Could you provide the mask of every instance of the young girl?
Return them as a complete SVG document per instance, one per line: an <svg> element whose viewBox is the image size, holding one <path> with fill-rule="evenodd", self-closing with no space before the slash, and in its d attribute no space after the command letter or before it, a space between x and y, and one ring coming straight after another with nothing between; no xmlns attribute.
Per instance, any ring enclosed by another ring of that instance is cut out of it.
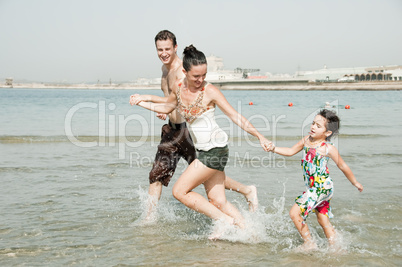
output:
<svg viewBox="0 0 402 267"><path fill-rule="evenodd" d="M330 245L334 245L335 231L329 220L332 216L330 204L330 200L333 194L333 183L330 177L327 165L329 158L333 160L349 181L361 192L364 188L356 179L351 170L341 157L338 151L333 145L328 142L333 135L338 133L340 119L335 113L326 109L322 109L316 116L311 125L309 135L304 138L291 148L270 146L270 151L285 156L291 156L303 150L303 155L301 163L303 170L303 177L305 182L306 188L305 192L296 198L295 203L292 207L289 213L291 218L304 241L301 248L303 251L316 249L317 247L311 236L309 229L305 221L311 211L316 213L318 222L323 229Z"/></svg>

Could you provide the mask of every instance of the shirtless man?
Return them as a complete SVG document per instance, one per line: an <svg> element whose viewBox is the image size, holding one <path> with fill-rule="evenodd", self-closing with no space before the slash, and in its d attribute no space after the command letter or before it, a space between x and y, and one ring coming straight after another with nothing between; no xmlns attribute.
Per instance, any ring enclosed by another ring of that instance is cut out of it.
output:
<svg viewBox="0 0 402 267"><path fill-rule="evenodd" d="M150 182L148 208L146 220L150 219L154 213L155 208L161 196L162 190L162 185L168 186L177 166L178 161L182 157L190 164L196 157L196 152L184 119L175 110L168 115L170 123L163 125L161 139L152 169L149 175ZM165 102L173 88L177 87L177 81L184 77L182 62L177 53L177 44L175 35L169 31L163 30L156 35L155 42L157 52L159 59L163 62L162 73L161 88L165 97L159 97L147 95L142 101ZM257 192L256 187L252 185L248 186L242 184L226 176L225 183L225 189L232 190L241 193L246 197L250 211L255 211L258 206ZM157 114L158 119L166 120L166 114Z"/></svg>

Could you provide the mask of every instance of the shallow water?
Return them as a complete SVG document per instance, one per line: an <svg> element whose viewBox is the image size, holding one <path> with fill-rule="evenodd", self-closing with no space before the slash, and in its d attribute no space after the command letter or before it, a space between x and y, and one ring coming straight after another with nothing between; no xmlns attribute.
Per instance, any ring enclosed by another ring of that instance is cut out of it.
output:
<svg viewBox="0 0 402 267"><path fill-rule="evenodd" d="M188 209L172 197L171 190L174 182L187 165L181 161L169 188L164 188L156 220L149 224L142 223L148 185L148 175L159 139L161 121L156 120L150 112L128 105L128 96L133 92L121 90L46 90L1 89L0 96L2 111L0 115L0 181L1 209L4 215L0 219L0 262L1 266L76 265L92 266L139 265L242 265L257 266L282 265L286 266L320 264L326 266L399 266L402 259L401 246L402 213L399 205L402 183L398 176L402 169L402 112L400 91L373 92L355 91L347 92L223 91L230 103L279 146L291 146L303 135L312 115L327 101L332 102L342 121L341 135L334 141L343 157L365 188L363 193L359 193L332 162L329 167L335 186L335 194L332 202L334 217L331 221L339 236L339 245L345 252L339 254L328 250L324 235L313 214L307 219L319 247L319 252L305 254L294 251L302 242L288 215L293 199L303 191L303 184L300 163L300 154L287 158L263 152L254 138L248 138L223 118L218 121L231 136L229 164L225 172L240 182L257 185L260 207L256 213L248 213L245 198L235 192L227 192L227 196L242 212L249 226L245 231L227 227L221 241L209 241L208 236L215 224L209 219ZM347 111L342 108L346 103L353 108ZM158 90L142 91L159 95ZM295 103L291 109L286 104L290 102ZM71 129L72 137L65 133ZM195 190L204 194L201 187Z"/></svg>

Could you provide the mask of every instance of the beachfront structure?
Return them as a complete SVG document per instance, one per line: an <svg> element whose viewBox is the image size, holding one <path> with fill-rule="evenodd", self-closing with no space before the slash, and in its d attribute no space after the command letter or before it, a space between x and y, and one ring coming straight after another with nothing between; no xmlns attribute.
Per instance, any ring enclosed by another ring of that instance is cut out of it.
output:
<svg viewBox="0 0 402 267"><path fill-rule="evenodd" d="M13 86L13 78L6 78L6 80L5 85L8 86Z"/></svg>
<svg viewBox="0 0 402 267"><path fill-rule="evenodd" d="M234 70L225 70L222 58L212 55L207 57L208 67L207 80L212 81L216 81L248 79L255 79L271 81L293 81L326 82L347 82L370 81L402 81L402 65L363 67L341 68L328 68L325 64L322 69L310 71L297 71L294 75L286 74L273 74L268 72L262 76L250 76L251 73L260 71L257 69L244 69L238 68Z"/></svg>
<svg viewBox="0 0 402 267"><path fill-rule="evenodd" d="M207 66L208 66L206 79L209 81L224 80L238 80L243 78L242 73L224 69L223 58L217 57L213 55L207 57Z"/></svg>
<svg viewBox="0 0 402 267"><path fill-rule="evenodd" d="M325 65L323 69L312 71L299 71L294 75L300 79L312 81L402 81L402 66L394 65L392 66L384 66L364 67L342 68L327 68Z"/></svg>
<svg viewBox="0 0 402 267"><path fill-rule="evenodd" d="M160 85L161 83L161 78L155 78L151 79L147 78L138 78L134 83L134 84L139 85Z"/></svg>
<svg viewBox="0 0 402 267"><path fill-rule="evenodd" d="M223 58L217 57L213 55L212 55L208 57L207 56L208 70L206 79L210 81L223 80L235 80L244 79L250 77L251 73L257 72L261 70L257 69L249 69L237 68L234 70L226 70L224 69Z"/></svg>

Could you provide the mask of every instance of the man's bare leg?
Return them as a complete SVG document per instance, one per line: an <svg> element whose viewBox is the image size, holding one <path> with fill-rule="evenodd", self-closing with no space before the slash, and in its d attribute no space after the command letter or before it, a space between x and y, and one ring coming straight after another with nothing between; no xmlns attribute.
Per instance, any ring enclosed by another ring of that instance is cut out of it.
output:
<svg viewBox="0 0 402 267"><path fill-rule="evenodd" d="M257 188L253 185L248 186L234 180L227 176L226 175L225 182L225 189L230 190L232 190L240 193L244 195L248 203L249 207L249 211L254 212L257 210L258 206Z"/></svg>
<svg viewBox="0 0 402 267"><path fill-rule="evenodd" d="M147 208L147 214L145 219L146 221L150 221L153 217L156 207L161 196L162 190L162 186L161 182L158 181L151 184L150 184L148 193Z"/></svg>

